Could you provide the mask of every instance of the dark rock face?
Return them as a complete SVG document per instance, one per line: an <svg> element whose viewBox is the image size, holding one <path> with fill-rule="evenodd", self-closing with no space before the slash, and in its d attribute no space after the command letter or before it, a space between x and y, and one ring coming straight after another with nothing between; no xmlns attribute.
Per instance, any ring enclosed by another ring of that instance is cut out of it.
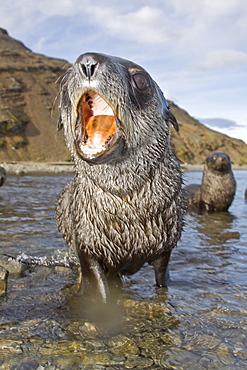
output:
<svg viewBox="0 0 247 370"><path fill-rule="evenodd" d="M104 302L108 293L108 279L119 274L134 274L147 261L155 267L156 283L160 286L166 285L166 271L171 250L176 244L181 235L183 213L181 191L182 177L178 161L171 148L170 137L170 122L177 128L177 124L160 89L145 70L132 62L119 58L93 53L82 55L64 77L61 83L61 95L59 128L64 127L65 139L75 161L75 177L65 188L58 199L56 214L58 226L66 241L76 252L80 260L82 272L82 287L86 290L91 289L98 292Z"/></svg>
<svg viewBox="0 0 247 370"><path fill-rule="evenodd" d="M227 211L231 204L234 198L236 189L236 182L231 167L231 160L227 153L221 152L213 152L206 158L202 182L202 185L192 184L183 189L185 196L185 205L188 210L194 210L211 212L220 211Z"/></svg>

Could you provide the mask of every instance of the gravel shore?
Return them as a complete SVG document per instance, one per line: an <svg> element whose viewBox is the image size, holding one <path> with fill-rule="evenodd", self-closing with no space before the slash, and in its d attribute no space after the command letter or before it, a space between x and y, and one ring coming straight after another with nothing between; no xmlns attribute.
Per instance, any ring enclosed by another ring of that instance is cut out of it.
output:
<svg viewBox="0 0 247 370"><path fill-rule="evenodd" d="M0 162L0 166L4 167L8 174L22 175L27 174L43 173L62 174L69 174L74 172L74 166L73 162ZM201 169L203 169L203 164L198 164L194 165L188 164L182 164L182 169L185 171L191 171ZM233 165L233 169L242 170L247 170L247 165L243 165L241 166L237 165Z"/></svg>
<svg viewBox="0 0 247 370"><path fill-rule="evenodd" d="M73 173L74 169L74 165L73 162L55 162L57 163L51 162L46 163L42 162L2 162L0 165L6 169L7 173L7 174L24 175L26 174L45 173L62 174Z"/></svg>

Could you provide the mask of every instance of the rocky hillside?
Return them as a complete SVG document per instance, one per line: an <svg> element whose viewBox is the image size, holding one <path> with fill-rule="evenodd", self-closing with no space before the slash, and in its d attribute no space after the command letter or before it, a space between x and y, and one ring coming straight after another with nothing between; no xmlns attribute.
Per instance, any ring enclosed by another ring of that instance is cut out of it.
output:
<svg viewBox="0 0 247 370"><path fill-rule="evenodd" d="M197 120L193 118L184 110L180 108L172 102L169 102L171 108L180 126L180 130L178 133L172 128L172 141L174 150L179 159L184 163L191 164L202 164L209 153L216 151L223 151L229 154L232 160L235 165L242 165L247 164L247 145L241 140L235 139L208 128Z"/></svg>
<svg viewBox="0 0 247 370"><path fill-rule="evenodd" d="M58 135L56 128L56 118L57 112L52 110L55 98L58 92L58 86L55 82L64 72L63 68L67 63L66 61L50 58L34 53L28 49L20 42L10 38L5 30L0 29L0 161L60 161L68 160L70 157L63 140L63 135Z"/></svg>
<svg viewBox="0 0 247 370"><path fill-rule="evenodd" d="M63 133L56 130L57 108L53 109L55 99L58 93L58 87L57 80L68 66L66 61L47 57L39 54L35 54L20 42L11 38L5 30L0 29L0 161L66 161L70 159L69 153L64 143ZM176 133L172 128L172 140L175 152L182 162L192 164L200 164L211 151L220 150L226 151L231 157L235 164L247 164L247 145L241 140L233 139L209 129L193 118L187 113L171 102L171 107L180 125L180 132Z"/></svg>

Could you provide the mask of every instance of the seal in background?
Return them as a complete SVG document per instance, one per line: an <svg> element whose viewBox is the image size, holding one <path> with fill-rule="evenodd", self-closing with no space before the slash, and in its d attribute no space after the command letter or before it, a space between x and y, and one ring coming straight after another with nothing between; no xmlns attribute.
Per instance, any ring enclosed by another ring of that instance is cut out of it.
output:
<svg viewBox="0 0 247 370"><path fill-rule="evenodd" d="M234 198L236 189L236 182L231 167L231 159L225 152L217 151L208 155L205 162L202 183L201 185L193 184L186 186L183 190L185 197L185 206L187 210L204 211L208 212L223 211L227 211L231 204Z"/></svg>

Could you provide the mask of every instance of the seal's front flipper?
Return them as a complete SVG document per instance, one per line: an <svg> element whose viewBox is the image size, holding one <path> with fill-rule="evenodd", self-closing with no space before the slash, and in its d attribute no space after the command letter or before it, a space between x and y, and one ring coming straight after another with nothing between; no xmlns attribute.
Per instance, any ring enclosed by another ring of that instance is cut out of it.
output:
<svg viewBox="0 0 247 370"><path fill-rule="evenodd" d="M82 253L79 249L78 256L80 261L81 269L81 288L85 295L93 299L100 300L105 303L109 295L109 291L107 279L104 270L99 261L92 257L87 255L88 254Z"/></svg>
<svg viewBox="0 0 247 370"><path fill-rule="evenodd" d="M164 287L167 286L169 279L169 274L168 269L167 269L170 257L171 251L169 251L163 254L163 255L152 262L151 263L153 266L155 270L156 285L160 287Z"/></svg>

